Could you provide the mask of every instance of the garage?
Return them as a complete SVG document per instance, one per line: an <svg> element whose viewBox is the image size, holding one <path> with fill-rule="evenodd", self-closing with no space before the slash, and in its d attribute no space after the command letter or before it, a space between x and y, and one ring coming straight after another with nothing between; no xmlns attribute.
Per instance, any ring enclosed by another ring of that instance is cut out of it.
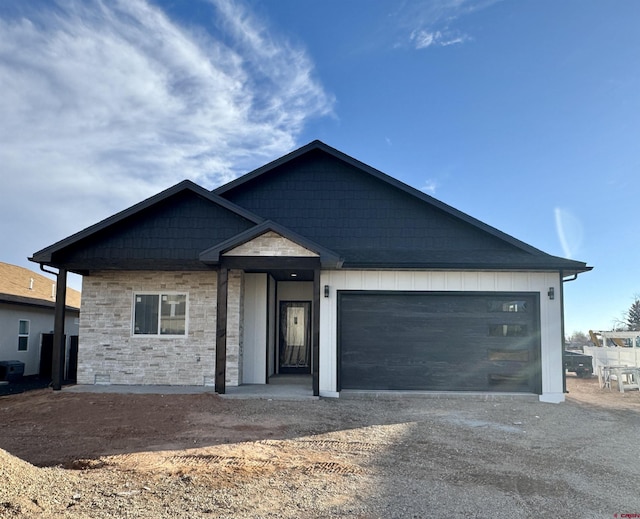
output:
<svg viewBox="0 0 640 519"><path fill-rule="evenodd" d="M338 295L338 338L339 390L380 390L495 391L541 393L539 297L537 293L415 292L340 291Z"/></svg>

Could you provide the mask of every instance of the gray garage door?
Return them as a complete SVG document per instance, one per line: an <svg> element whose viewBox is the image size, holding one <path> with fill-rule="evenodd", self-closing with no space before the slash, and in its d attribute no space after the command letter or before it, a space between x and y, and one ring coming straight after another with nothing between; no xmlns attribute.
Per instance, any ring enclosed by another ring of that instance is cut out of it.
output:
<svg viewBox="0 0 640 519"><path fill-rule="evenodd" d="M395 390L484 391L509 391L541 393L538 299L537 294L482 293L365 292L344 291L339 293L339 389Z"/></svg>

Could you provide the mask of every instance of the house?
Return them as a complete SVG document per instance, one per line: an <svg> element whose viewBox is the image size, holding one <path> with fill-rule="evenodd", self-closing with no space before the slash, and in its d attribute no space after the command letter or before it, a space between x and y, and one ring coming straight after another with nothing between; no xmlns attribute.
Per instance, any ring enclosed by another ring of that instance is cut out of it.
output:
<svg viewBox="0 0 640 519"><path fill-rule="evenodd" d="M563 401L563 282L591 269L585 263L549 255L463 213L317 140L211 192L187 180L34 254L32 261L83 275L78 383L213 385L220 394L229 386L267 383L273 374L307 373L315 395L334 397L347 390L398 390L536 393L542 401Z"/></svg>
<svg viewBox="0 0 640 519"><path fill-rule="evenodd" d="M43 275L22 267L0 262L0 361L18 361L24 363L24 375L40 375L41 354L43 337L53 332L56 295L56 282ZM78 336L79 326L80 292L70 288L66 292L66 348L69 349L73 336ZM44 369L51 370L50 362Z"/></svg>

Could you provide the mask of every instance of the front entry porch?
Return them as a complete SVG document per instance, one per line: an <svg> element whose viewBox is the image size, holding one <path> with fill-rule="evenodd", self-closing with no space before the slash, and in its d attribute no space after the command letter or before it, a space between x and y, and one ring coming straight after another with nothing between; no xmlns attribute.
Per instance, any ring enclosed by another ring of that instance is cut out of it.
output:
<svg viewBox="0 0 640 519"><path fill-rule="evenodd" d="M312 386L312 379L311 375L297 375L283 374L270 376L267 384L246 384L232 387L227 386L225 394L219 395L223 398L238 399L292 400L318 400L319 396L314 396Z"/></svg>
<svg viewBox="0 0 640 519"><path fill-rule="evenodd" d="M229 388L251 384L271 385L271 376L286 374L310 374L312 395L319 396L320 268L336 268L343 264L338 255L271 221L266 221L201 253L199 258L203 263L217 267L217 281L215 388L217 393L225 394ZM295 289L286 294L291 287L301 288L301 292Z"/></svg>
<svg viewBox="0 0 640 519"><path fill-rule="evenodd" d="M218 316L217 354L215 387L218 394L232 393L260 392L260 386L283 385L288 387L273 389L277 393L284 391L289 395L292 386L306 386L306 390L311 396L319 394L318 384L319 280L319 269L288 269L266 268L262 271L246 268L242 269L231 269L221 276L218 309L223 311ZM220 384L224 375L224 385Z"/></svg>

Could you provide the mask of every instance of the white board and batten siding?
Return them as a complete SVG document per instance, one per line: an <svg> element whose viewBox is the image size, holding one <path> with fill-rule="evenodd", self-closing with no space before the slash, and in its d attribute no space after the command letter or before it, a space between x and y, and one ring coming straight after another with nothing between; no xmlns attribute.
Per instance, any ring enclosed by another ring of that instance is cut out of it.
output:
<svg viewBox="0 0 640 519"><path fill-rule="evenodd" d="M337 348L338 305L337 292L343 290L461 292L519 292L538 293L540 304L542 393L539 397L539 401L557 403L564 401L562 366L561 287L561 280L558 272L487 272L427 271L357 271L336 270L321 272L321 286L329 285L329 297L321 297L320 326L320 396L338 397L337 384L338 363ZM554 287L555 297L552 301L547 295L550 287Z"/></svg>
<svg viewBox="0 0 640 519"><path fill-rule="evenodd" d="M260 274L244 273L244 305L243 332L242 383L249 384L266 384L266 355L264 347L267 337L267 274Z"/></svg>
<svg viewBox="0 0 640 519"><path fill-rule="evenodd" d="M279 301L313 301L313 282L277 282L277 288L272 278L263 273L245 273L244 278L243 338L242 375L241 384L266 384L267 358L269 363L269 375L275 374L274 360L274 350L277 346L278 324L275 318ZM268 355L265 351L266 344L268 349ZM277 292L277 299L272 297ZM267 331L273 329L273 334ZM270 296L272 301L267 301Z"/></svg>

